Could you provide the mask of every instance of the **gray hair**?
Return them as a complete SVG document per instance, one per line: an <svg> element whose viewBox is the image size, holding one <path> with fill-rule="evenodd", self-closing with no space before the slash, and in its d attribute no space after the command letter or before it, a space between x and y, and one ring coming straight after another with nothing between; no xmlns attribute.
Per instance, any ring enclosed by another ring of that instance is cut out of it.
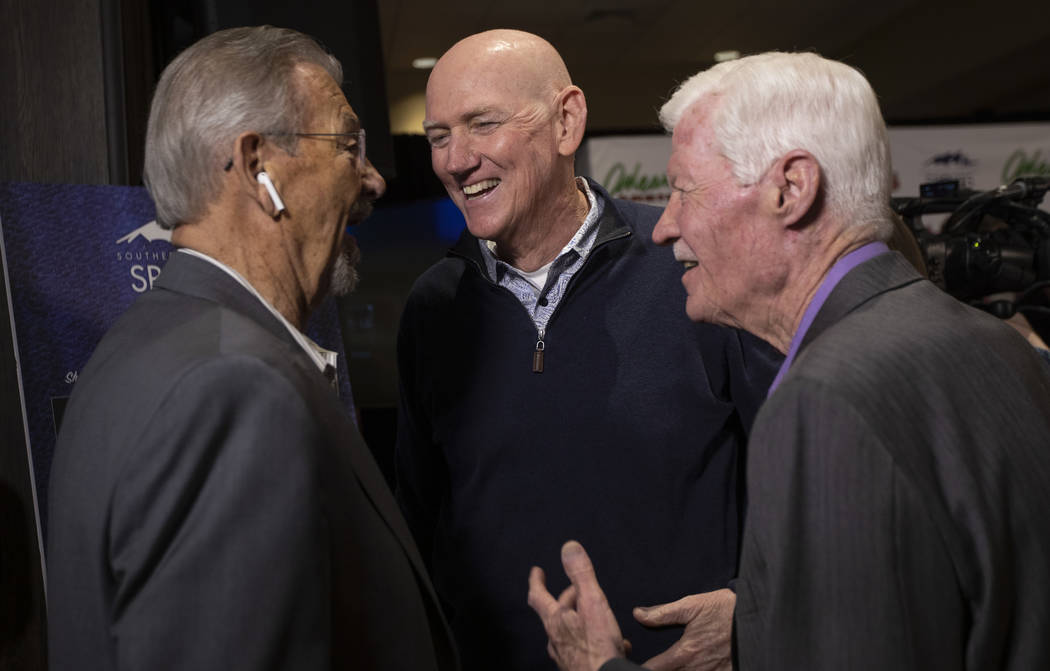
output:
<svg viewBox="0 0 1050 671"><path fill-rule="evenodd" d="M292 73L299 64L315 64L323 68L339 85L342 81L342 65L311 38L296 31L268 26L230 28L211 34L184 50L164 69L153 98L146 135L144 181L156 205L157 221L164 229L201 218L219 191L223 166L230 160L231 144L239 134L249 131L263 132L278 129L297 130L307 110L302 103ZM277 137L273 140L291 152L295 148L295 138Z"/></svg>
<svg viewBox="0 0 1050 671"><path fill-rule="evenodd" d="M793 149L810 151L821 166L827 206L848 225L871 225L880 239L888 238L892 230L890 203L892 179L887 132L874 91L861 73L847 65L809 53L769 52L715 65L685 81L660 111L660 121L670 133L692 105L708 95L719 99L711 124L719 148L729 161L736 179L743 185L755 184L776 160Z"/></svg>

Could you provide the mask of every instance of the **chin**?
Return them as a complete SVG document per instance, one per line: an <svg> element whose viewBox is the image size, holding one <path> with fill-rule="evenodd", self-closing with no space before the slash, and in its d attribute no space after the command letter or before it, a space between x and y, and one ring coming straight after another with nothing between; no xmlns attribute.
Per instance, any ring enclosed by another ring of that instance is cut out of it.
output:
<svg viewBox="0 0 1050 671"><path fill-rule="evenodd" d="M687 301L685 310L688 317L691 321L698 322L714 323L713 316L710 311L705 309L705 306L694 305Z"/></svg>
<svg viewBox="0 0 1050 671"><path fill-rule="evenodd" d="M507 232L508 228L504 219L491 216L475 217L465 217L466 227L473 236L480 239L498 241Z"/></svg>
<svg viewBox="0 0 1050 671"><path fill-rule="evenodd" d="M356 267L360 259L360 252L355 248L352 252L344 251L337 257L332 269L329 291L332 295L339 297L350 294L357 287L359 280L359 275Z"/></svg>

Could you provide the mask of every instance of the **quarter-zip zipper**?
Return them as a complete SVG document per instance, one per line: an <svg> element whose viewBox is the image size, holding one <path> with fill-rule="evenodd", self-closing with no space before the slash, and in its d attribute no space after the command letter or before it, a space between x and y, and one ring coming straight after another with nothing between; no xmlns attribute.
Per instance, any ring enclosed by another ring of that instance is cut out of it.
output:
<svg viewBox="0 0 1050 671"><path fill-rule="evenodd" d="M538 331L538 337L533 355L532 373L543 373L544 359L545 343L544 341L545 329L541 328Z"/></svg>
<svg viewBox="0 0 1050 671"><path fill-rule="evenodd" d="M626 228L604 239L597 239L583 264L569 280L561 299L548 319L548 326L560 309L574 283L587 267L597 250L609 243L629 236L633 233ZM449 255L458 256L474 266L483 278L492 285L505 291L526 313L529 320L535 325L532 316L525 307L509 289L500 285L488 276L484 264L453 247L449 249ZM543 328L537 328L537 338L532 358L532 373L542 373L544 369L544 357L546 349L545 337L547 329Z"/></svg>

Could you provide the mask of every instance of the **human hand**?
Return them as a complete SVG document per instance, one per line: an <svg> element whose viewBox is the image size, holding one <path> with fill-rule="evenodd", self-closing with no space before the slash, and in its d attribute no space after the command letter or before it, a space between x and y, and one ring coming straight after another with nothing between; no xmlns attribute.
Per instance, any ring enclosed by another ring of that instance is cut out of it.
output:
<svg viewBox="0 0 1050 671"><path fill-rule="evenodd" d="M532 567L529 578L528 605L540 616L549 639L547 650L562 671L595 671L609 659L625 655L625 641L605 596L598 583L592 563L582 546L577 541L567 541L561 549L562 564L571 584L556 600L546 588L544 571L538 567Z"/></svg>
<svg viewBox="0 0 1050 671"><path fill-rule="evenodd" d="M645 662L643 666L654 671L728 671L732 668L731 655L731 643L732 621L736 598L735 593L728 589L721 589L716 591L688 596L671 603L645 608L634 608L634 618L646 627L661 627L675 625L686 625L682 637L667 650Z"/></svg>

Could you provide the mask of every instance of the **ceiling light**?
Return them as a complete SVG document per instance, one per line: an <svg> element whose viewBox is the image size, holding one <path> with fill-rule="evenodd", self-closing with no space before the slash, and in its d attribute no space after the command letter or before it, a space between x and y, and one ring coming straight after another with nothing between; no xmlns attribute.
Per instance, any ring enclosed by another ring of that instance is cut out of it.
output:
<svg viewBox="0 0 1050 671"><path fill-rule="evenodd" d="M724 51L719 51L714 54L714 60L719 63L740 58L741 55L739 51L735 50L722 50Z"/></svg>
<svg viewBox="0 0 1050 671"><path fill-rule="evenodd" d="M437 58L433 57L421 57L413 60L412 63L413 68L420 69L428 69L433 68L437 61Z"/></svg>

